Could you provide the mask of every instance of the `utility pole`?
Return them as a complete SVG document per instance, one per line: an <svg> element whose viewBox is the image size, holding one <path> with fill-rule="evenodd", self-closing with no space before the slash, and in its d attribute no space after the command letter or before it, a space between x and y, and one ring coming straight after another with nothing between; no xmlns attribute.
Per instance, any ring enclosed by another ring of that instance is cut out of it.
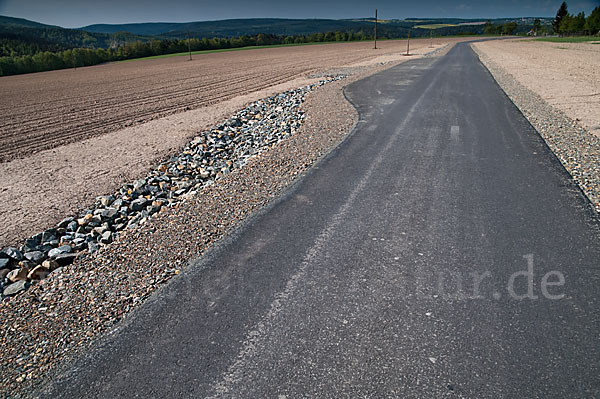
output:
<svg viewBox="0 0 600 399"><path fill-rule="evenodd" d="M408 56L410 55L409 51L410 49L410 28L408 32L407 49L406 56Z"/></svg>
<svg viewBox="0 0 600 399"><path fill-rule="evenodd" d="M377 49L377 24L378 18L377 14L377 10L376 8L375 15L374 33L374 49Z"/></svg>
<svg viewBox="0 0 600 399"><path fill-rule="evenodd" d="M189 61L191 61L192 60L191 47L189 31L187 33L188 48L189 54Z"/></svg>
<svg viewBox="0 0 600 399"><path fill-rule="evenodd" d="M433 48L433 29L431 29L430 32L430 48Z"/></svg>

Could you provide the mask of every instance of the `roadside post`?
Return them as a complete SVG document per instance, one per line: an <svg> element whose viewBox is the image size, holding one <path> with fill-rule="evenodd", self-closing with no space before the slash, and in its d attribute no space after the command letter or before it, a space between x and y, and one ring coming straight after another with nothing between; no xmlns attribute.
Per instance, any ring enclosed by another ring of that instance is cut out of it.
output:
<svg viewBox="0 0 600 399"><path fill-rule="evenodd" d="M189 54L189 61L192 61L191 47L189 31L187 33L188 48Z"/></svg>
<svg viewBox="0 0 600 399"><path fill-rule="evenodd" d="M375 12L375 16L374 33L374 49L377 49L377 27L378 17L377 13L378 11L376 8Z"/></svg>

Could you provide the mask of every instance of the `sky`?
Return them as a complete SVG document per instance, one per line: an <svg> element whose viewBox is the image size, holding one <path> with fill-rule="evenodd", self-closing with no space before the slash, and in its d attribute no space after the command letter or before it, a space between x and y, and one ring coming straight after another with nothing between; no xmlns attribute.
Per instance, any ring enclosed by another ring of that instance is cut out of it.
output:
<svg viewBox="0 0 600 399"><path fill-rule="evenodd" d="M352 0L298 0L291 2L283 0L209 0L51 0L0 0L0 15L24 18L38 22L72 28L99 23L170 22L185 22L239 18L275 17L280 18L328 18L337 19L367 17L374 14L374 8L379 8L379 17L383 19L400 19L413 17L492 18L532 16L554 16L563 0L380 0L375 2ZM575 0L567 3L571 14L583 11L588 15L594 7L600 5L600 0Z"/></svg>

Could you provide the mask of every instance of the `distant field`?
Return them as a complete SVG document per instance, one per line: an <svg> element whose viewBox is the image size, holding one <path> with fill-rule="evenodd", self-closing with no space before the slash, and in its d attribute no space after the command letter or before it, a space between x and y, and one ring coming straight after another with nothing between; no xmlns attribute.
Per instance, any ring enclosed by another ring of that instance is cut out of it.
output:
<svg viewBox="0 0 600 399"><path fill-rule="evenodd" d="M233 48L212 50L192 51L192 56L197 55L217 53L251 50L286 47L309 46L328 44L335 44L340 42L334 41L330 42L302 43L256 46L252 46ZM123 63L143 60L156 59L189 55L189 52L183 52L179 53L175 53L153 56L116 61L116 63ZM372 42L372 40L366 40L362 41L353 41L353 43L360 42ZM378 41L385 41L391 39L378 39Z"/></svg>
<svg viewBox="0 0 600 399"><path fill-rule="evenodd" d="M436 29L448 27L455 27L460 25L452 24L430 24L428 25L420 25L414 26L414 28L429 29Z"/></svg>
<svg viewBox="0 0 600 399"><path fill-rule="evenodd" d="M594 44L600 44L600 37L588 36L575 36L571 37L547 37L535 39L535 40L540 41L552 42L563 43L573 43L594 42L598 42Z"/></svg>
<svg viewBox="0 0 600 399"><path fill-rule="evenodd" d="M212 50L192 51L192 56L197 55L228 52L274 48L308 46L315 46L329 44L334 44L347 43L343 42L333 41L329 42L301 43L287 44L256 46L251 46L235 48ZM153 56L116 61L116 63L124 63L143 60L157 59L182 56L187 56L190 52L182 52L180 53L176 53ZM377 42L381 42L402 40L406 39L388 39L384 38L380 39L378 37ZM374 41L369 39L370 40L363 40L353 41L350 43L372 42Z"/></svg>

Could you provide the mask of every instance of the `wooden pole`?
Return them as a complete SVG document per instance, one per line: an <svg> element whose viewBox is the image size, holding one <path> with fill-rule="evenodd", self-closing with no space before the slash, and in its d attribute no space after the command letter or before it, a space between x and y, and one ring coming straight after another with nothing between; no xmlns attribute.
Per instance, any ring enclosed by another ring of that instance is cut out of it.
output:
<svg viewBox="0 0 600 399"><path fill-rule="evenodd" d="M190 62L192 60L191 47L189 31L188 30L188 35L187 33L188 39L188 44L189 58Z"/></svg>
<svg viewBox="0 0 600 399"><path fill-rule="evenodd" d="M410 44L410 29L408 32L407 49L406 56L409 56Z"/></svg>
<svg viewBox="0 0 600 399"><path fill-rule="evenodd" d="M376 9L375 13L375 17L374 34L374 49L377 49L377 24L378 18L377 13L377 9Z"/></svg>

